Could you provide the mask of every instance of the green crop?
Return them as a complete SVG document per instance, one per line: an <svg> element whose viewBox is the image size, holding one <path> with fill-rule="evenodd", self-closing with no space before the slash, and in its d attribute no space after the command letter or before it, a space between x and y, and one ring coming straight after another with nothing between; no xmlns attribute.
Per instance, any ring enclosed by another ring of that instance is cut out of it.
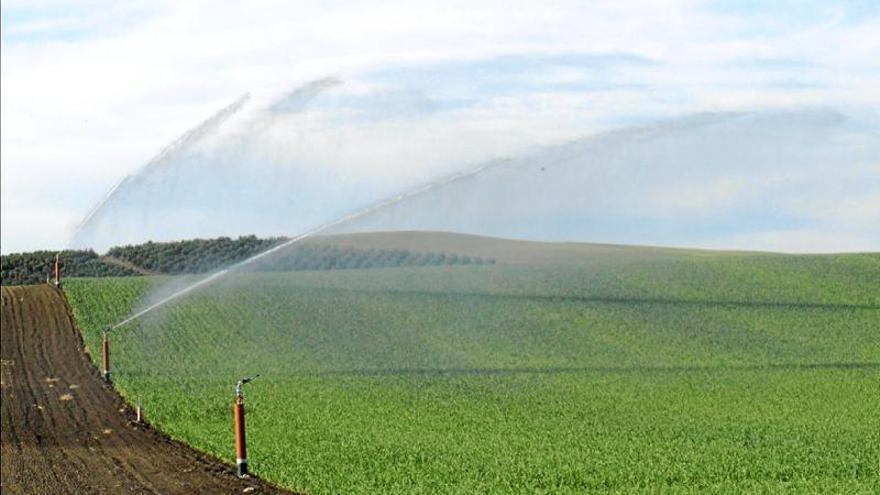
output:
<svg viewBox="0 0 880 495"><path fill-rule="evenodd" d="M251 467L256 474L296 490L317 493L456 493L807 492L876 493L880 488L880 259L877 255L820 256L649 254L579 264L536 266L473 266L237 274L112 333L114 377L121 392L143 404L148 420L172 436L231 462L234 458L230 407L234 381L249 374L263 375L245 388ZM68 279L66 291L89 349L98 349L101 328L129 314L155 288L173 278Z"/></svg>

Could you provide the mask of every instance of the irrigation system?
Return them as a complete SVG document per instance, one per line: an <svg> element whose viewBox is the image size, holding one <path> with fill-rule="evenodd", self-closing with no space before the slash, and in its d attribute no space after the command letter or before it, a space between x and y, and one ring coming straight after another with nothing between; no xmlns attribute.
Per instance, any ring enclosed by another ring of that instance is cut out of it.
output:
<svg viewBox="0 0 880 495"><path fill-rule="evenodd" d="M188 286L133 314L112 326L108 326L102 333L102 377L107 383L111 383L110 366L110 346L109 335L111 331L133 321L170 302L211 283L237 270L317 234L337 226L357 219L428 191L478 174L507 162L507 160L498 160L467 171L452 174L417 187L348 214L312 229L242 261L208 276ZM249 477L248 469L243 386L260 375L238 380L235 389L235 396L233 404L233 418L235 434L236 460L236 473L238 477ZM60 287L60 279L59 256L56 254L55 265L56 286ZM142 416L141 405L138 401L136 412L137 422L140 423Z"/></svg>
<svg viewBox="0 0 880 495"><path fill-rule="evenodd" d="M109 334L114 330L131 322L189 293L206 286L234 272L315 235L397 204L407 199L446 185L474 176L507 163L509 158L489 162L477 167L438 178L317 226L255 255L211 274L181 289L105 328L102 333L102 378L107 384L111 383ZM80 235L121 188L135 180L140 172L168 162L191 149L194 144L213 132L230 117L238 112L251 98L247 93L184 134L166 147L136 173L123 177L107 193L87 214L76 228L68 246L77 241ZM235 436L236 460L236 473L238 477L249 477L247 454L245 416L243 386L261 375L239 379L235 386L235 394L232 408ZM301 111L304 103L323 90L340 83L337 79L329 78L310 83L288 94L268 110L264 124L268 126L275 113L289 113ZM54 286L61 289L60 253L56 253L54 261ZM136 422L142 422L142 407L139 399L136 406Z"/></svg>
<svg viewBox="0 0 880 495"><path fill-rule="evenodd" d="M116 329L138 319L151 312L189 293L206 286L236 271L320 233L397 204L407 199L446 185L480 174L488 170L506 164L510 160L503 159L489 162L475 168L455 173L439 178L357 210L318 226L280 243L266 250L228 267L213 273L190 285L173 293L108 327L102 332L102 377L107 383L111 383L110 364L110 347L109 334ZM243 386L260 376L256 375L238 381L235 386L235 394L232 408L235 436L236 460L236 473L240 478L249 476L248 467ZM152 163L160 162L183 149L205 129L215 126L231 114L236 112L248 99L246 95L164 150ZM80 226L87 224L104 203L108 201L120 184L117 184L94 210L90 212ZM61 287L59 254L55 257L55 286ZM138 401L136 411L137 423L142 421L142 413L140 401ZM126 177L121 183L130 179Z"/></svg>
<svg viewBox="0 0 880 495"><path fill-rule="evenodd" d="M228 267L213 273L198 281L165 297L141 310L106 328L102 333L102 377L107 383L111 383L110 364L110 347L109 334L116 329L138 319L151 312L189 293L206 286L236 271L304 240L333 228L366 216L399 203L407 199L446 185L471 177L508 163L510 159L502 159L486 163L478 167L439 178L357 210L318 226L280 243L266 250ZM233 409L236 455L236 474L240 477L249 477L247 454L243 386L261 375L256 375L252 377L243 378L236 383ZM246 95L167 148L155 159L150 163L160 162L183 149L199 134L206 128L215 126L231 114L236 112L250 96ZM131 179L126 177L110 191L106 197L91 211L80 225L80 229L89 222L102 205L109 200L121 183ZM59 255L55 255L55 286L61 287ZM142 412L139 400L136 409L137 423L142 422Z"/></svg>

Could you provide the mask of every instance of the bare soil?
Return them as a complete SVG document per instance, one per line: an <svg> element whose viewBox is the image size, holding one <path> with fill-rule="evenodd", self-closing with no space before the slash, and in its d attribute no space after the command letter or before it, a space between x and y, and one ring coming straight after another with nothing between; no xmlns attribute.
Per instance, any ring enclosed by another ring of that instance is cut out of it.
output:
<svg viewBox="0 0 880 495"><path fill-rule="evenodd" d="M133 411L109 385L105 384L85 353L83 344L62 292L47 285L3 287L0 332L2 339L2 361L0 365L2 408L0 459L0 490L3 494L68 493L82 494L155 493L167 494L288 493L255 478L241 480L234 476L232 467L170 439L146 425L135 423Z"/></svg>

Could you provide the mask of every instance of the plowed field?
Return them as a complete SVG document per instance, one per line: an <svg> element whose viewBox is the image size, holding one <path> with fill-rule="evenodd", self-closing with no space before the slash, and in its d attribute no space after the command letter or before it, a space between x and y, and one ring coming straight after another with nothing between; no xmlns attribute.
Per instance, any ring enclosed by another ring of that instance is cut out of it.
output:
<svg viewBox="0 0 880 495"><path fill-rule="evenodd" d="M15 287L2 287L2 333L2 472L2 493L78 493L187 493L285 493L256 479L240 480L233 475L231 467L169 439L149 427L135 423L133 412L109 386L105 385L85 354L83 344L62 294L49 285Z"/></svg>

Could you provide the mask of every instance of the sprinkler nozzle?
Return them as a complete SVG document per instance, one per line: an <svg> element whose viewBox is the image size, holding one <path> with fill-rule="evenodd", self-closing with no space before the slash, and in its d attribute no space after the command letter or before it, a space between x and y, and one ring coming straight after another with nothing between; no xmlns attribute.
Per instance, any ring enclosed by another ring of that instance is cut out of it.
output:
<svg viewBox="0 0 880 495"><path fill-rule="evenodd" d="M256 376L250 377L240 379L236 384L235 389L235 395L240 397L242 394L242 386L252 381L260 376L258 373Z"/></svg>

